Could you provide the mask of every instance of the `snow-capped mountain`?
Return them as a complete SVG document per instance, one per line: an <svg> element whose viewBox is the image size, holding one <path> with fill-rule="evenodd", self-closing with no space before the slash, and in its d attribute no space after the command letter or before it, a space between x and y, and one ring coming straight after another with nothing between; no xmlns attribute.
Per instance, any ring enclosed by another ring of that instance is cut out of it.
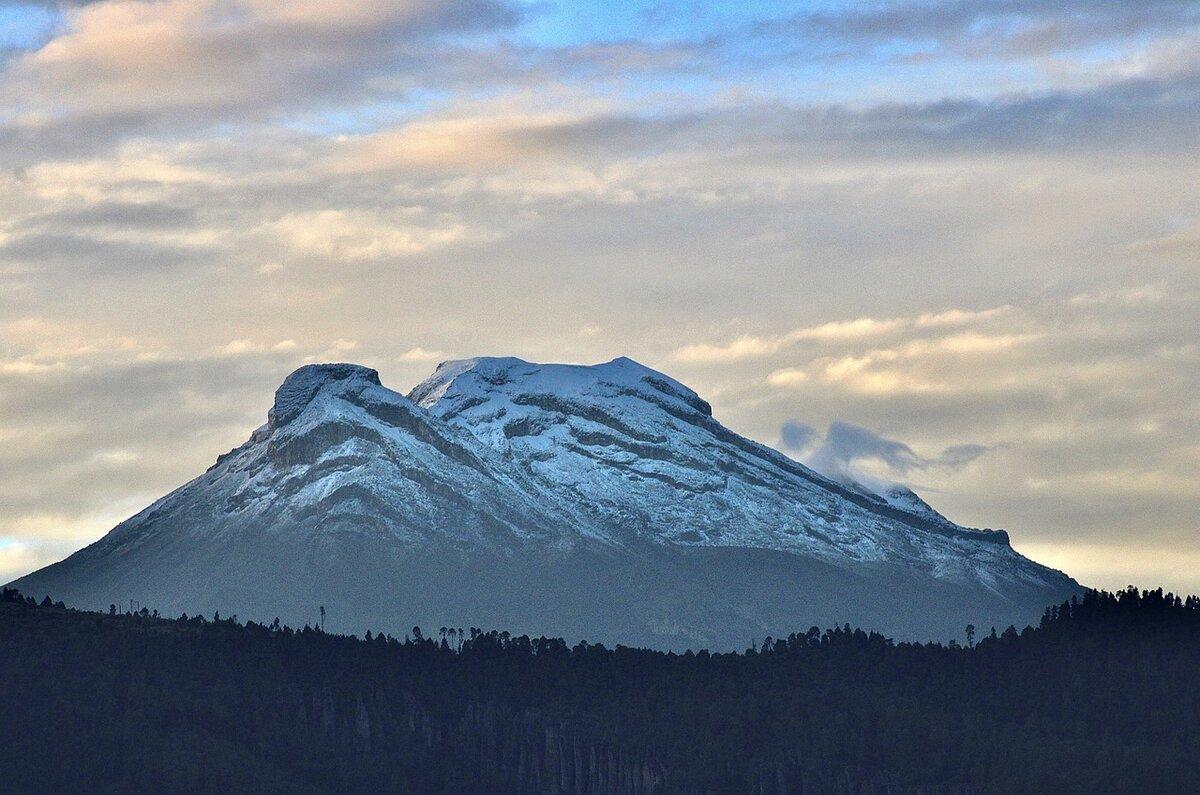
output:
<svg viewBox="0 0 1200 795"><path fill-rule="evenodd" d="M537 365L510 358L484 358L446 363L408 395L413 401L517 464L539 482L547 498L587 514L579 516L616 541L632 536L683 545L774 549L834 561L899 562L963 576L1015 576L1043 582L1042 567L995 566L997 550L1008 549L1006 534L962 529L932 510L914 494L906 501L898 488L890 498L836 484L778 452L733 433L713 419L710 406L686 386L626 358L595 366ZM1007 564L1015 560L1000 552Z"/></svg>
<svg viewBox="0 0 1200 795"><path fill-rule="evenodd" d="M311 365L294 372L278 390L267 423L200 477L160 500L79 553L14 583L24 592L97 609L134 599L165 612L221 612L302 625L325 605L332 629L402 631L412 626L477 626L611 642L726 648L820 624L849 622L905 637L950 638L967 623L985 626L1034 621L1045 605L1080 591L1074 580L1016 554L1003 532L960 528L905 488L882 494L831 481L775 451L735 434L714 419L709 404L677 381L625 358L594 366L532 364L512 357L446 362L406 397L381 386L376 371L350 364Z"/></svg>

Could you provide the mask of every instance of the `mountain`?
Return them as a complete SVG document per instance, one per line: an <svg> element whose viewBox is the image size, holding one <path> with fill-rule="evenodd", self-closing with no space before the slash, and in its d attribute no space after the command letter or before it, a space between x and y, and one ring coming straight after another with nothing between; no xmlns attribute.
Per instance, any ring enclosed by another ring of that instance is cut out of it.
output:
<svg viewBox="0 0 1200 795"><path fill-rule="evenodd" d="M710 406L687 386L624 357L596 366L532 364L515 358L482 358L444 363L406 397L383 387L375 370L349 364L309 365L291 374L279 388L266 424L199 477L118 526L94 545L13 583L24 593L97 609L134 600L168 614L216 610L258 620L313 624L323 604L331 630L404 632L408 627L470 626L671 648L738 648L766 635L847 622L914 639L958 637L966 624L1002 627L1036 620L1045 606L1082 591L1075 581L1014 552L1005 532L960 528L910 492L881 495L832 481L777 452L734 433L713 418Z"/></svg>

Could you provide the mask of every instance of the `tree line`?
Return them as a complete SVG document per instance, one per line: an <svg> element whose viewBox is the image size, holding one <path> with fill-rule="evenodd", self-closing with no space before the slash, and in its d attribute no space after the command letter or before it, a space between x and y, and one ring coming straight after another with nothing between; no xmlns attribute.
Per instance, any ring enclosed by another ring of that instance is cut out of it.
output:
<svg viewBox="0 0 1200 795"><path fill-rule="evenodd" d="M768 638L739 653L666 652L443 627L427 636L417 627L403 638L369 632L361 638L213 616L166 619L144 609L88 613L5 589L0 601L0 787L7 791L227 791L832 792L1198 791L1200 779L1200 599L1129 588L1113 593L1098 591L1047 609L1038 627L968 630L966 644L897 643L879 634L845 626Z"/></svg>

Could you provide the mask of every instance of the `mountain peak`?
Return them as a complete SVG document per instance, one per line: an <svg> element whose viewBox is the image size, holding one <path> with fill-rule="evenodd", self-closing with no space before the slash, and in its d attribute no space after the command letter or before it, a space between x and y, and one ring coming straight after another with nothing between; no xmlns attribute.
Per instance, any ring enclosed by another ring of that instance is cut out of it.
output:
<svg viewBox="0 0 1200 795"><path fill-rule="evenodd" d="M446 362L408 398L385 388L374 369L343 363L309 365L293 372L278 389L268 424L202 475L118 526L100 541L16 584L33 595L52 594L78 606L105 607L115 594L132 594L166 612L223 610L261 619L309 620L314 605L327 604L342 630L464 623L625 643L732 648L752 632L760 636L847 618L910 638L945 637L967 623L1004 626L1038 618L1044 605L1079 592L1078 584L1015 553L1002 534L971 530L942 519L908 490L875 494L842 486L723 426L693 389L625 357L594 365L539 364L505 356Z"/></svg>
<svg viewBox="0 0 1200 795"><path fill-rule="evenodd" d="M677 401L691 411L710 417L712 408L691 389L662 373L624 356L592 365L574 364L547 364L530 362L514 357L481 357L443 362L430 377L414 388L407 397L424 408L430 408L448 394L455 393L472 401L494 394L503 387L507 391L521 391L531 394L553 394L561 399L595 393L597 389L604 393L648 394L657 399L667 398Z"/></svg>
<svg viewBox="0 0 1200 795"><path fill-rule="evenodd" d="M349 382L356 382L374 386L382 386L376 370L359 365L347 363L307 364L290 374L276 391L274 404L269 414L271 428L282 427L299 415L318 393L328 385Z"/></svg>

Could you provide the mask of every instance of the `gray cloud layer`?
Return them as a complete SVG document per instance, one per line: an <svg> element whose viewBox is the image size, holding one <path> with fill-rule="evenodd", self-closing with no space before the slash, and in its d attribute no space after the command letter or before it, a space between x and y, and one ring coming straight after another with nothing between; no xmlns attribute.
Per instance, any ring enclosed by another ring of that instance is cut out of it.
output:
<svg viewBox="0 0 1200 795"><path fill-rule="evenodd" d="M911 485L908 479L914 474L941 469L955 471L967 466L989 450L987 446L978 444L959 444L948 447L934 457L921 456L905 443L885 437L869 429L842 421L833 421L823 437L810 427L792 419L780 425L780 449L795 456L817 471L835 480L862 484L872 488L893 484Z"/></svg>
<svg viewBox="0 0 1200 795"><path fill-rule="evenodd" d="M1038 56L1104 41L1122 41L1139 35L1169 33L1200 24L1200 8L1187 0L1143 0L1131 3L1124 0L958 0L950 2L903 2L851 4L848 8L830 12L805 13L758 26L762 32L786 32L795 36L863 45L908 42L937 46L977 58L997 55Z"/></svg>

